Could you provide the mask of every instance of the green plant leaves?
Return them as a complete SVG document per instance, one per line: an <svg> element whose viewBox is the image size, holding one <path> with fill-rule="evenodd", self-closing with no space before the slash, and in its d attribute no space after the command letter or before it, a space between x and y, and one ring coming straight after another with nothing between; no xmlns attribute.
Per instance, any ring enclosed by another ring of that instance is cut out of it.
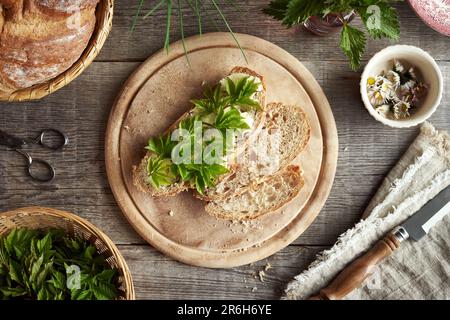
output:
<svg viewBox="0 0 450 320"><path fill-rule="evenodd" d="M166 159L159 157L153 158L155 157L149 157L147 164L147 172L149 176L149 181L154 188L158 189L162 186L169 186L175 182L176 178L173 168L173 164L170 159Z"/></svg>
<svg viewBox="0 0 450 320"><path fill-rule="evenodd" d="M189 183L202 195L206 187L213 187L219 176L229 171L222 165L223 159L231 148L227 134L227 130L240 130L249 129L250 127L242 113L249 111L262 109L255 97L261 85L256 78L246 76L235 80L228 78L213 88L206 88L203 99L192 100L194 107L193 111L194 115L182 120L178 126L184 132L179 132L180 138L177 142L171 141L171 134L150 139L146 149L155 154L148 158L147 165L148 182L156 189L170 185L180 180ZM215 129L219 137L214 136L209 139L202 136L196 137L197 131L203 132L208 129ZM183 163L172 163L172 153L183 158ZM183 157L184 151L190 151L190 156ZM216 156L217 149L221 151L220 156ZM202 154L197 154L198 149Z"/></svg>
<svg viewBox="0 0 450 320"><path fill-rule="evenodd" d="M343 51L349 58L351 67L355 70L359 67L361 59L365 49L366 39L364 32L352 27L347 24L344 24L341 34L340 46Z"/></svg>
<svg viewBox="0 0 450 320"><path fill-rule="evenodd" d="M144 148L154 153L158 156L163 157L169 157L171 156L171 152L173 148L176 144L177 143L171 140L171 136L172 135L168 134L167 135L163 135L158 137L159 138L154 138L150 139L146 148Z"/></svg>
<svg viewBox="0 0 450 320"><path fill-rule="evenodd" d="M178 8L179 29L181 33L182 43L185 54L188 64L190 64L188 56L188 50L185 42L184 29L184 9L181 3L181 0L177 0L175 5L172 0L161 0L142 18L145 19L152 15L166 2L166 29L164 39L164 47L167 53L169 52L170 44L170 38L173 14L176 5ZM190 9L195 15L197 19L199 34L202 35L202 14L203 14L214 23L214 22L208 9L204 7L204 2L208 2L223 21L227 29L239 48L246 62L248 62L245 53L227 20L218 2L214 0L205 1L195 0L193 4L191 0L187 0ZM139 0L137 9L132 21L131 30L132 34L136 28L137 23L143 9L144 0Z"/></svg>
<svg viewBox="0 0 450 320"><path fill-rule="evenodd" d="M278 20L282 20L284 19L286 15L286 11L290 0L275 0L270 2L269 6L263 9L263 12L273 17Z"/></svg>
<svg viewBox="0 0 450 320"><path fill-rule="evenodd" d="M205 90L204 95L204 99L194 100L191 101L195 107L200 111L202 115L207 115L216 113L221 107L225 107L227 105L228 101L227 97L224 95L220 84L213 88L209 87Z"/></svg>
<svg viewBox="0 0 450 320"><path fill-rule="evenodd" d="M224 109L220 109L217 114L215 123L215 127L220 130L235 129L249 129L249 126L238 110L234 107L230 107L225 110Z"/></svg>
<svg viewBox="0 0 450 320"><path fill-rule="evenodd" d="M66 236L62 230L51 230L44 232L34 231L22 228L12 230L8 236L0 238L0 299L27 299L50 300L61 300L74 298L79 299L114 299L119 295L116 288L117 276L116 270L111 269L104 257L97 253L97 249L87 241ZM75 284L79 279L80 288L73 288L69 286L69 278L73 278Z"/></svg>
<svg viewBox="0 0 450 320"><path fill-rule="evenodd" d="M296 24L302 23L306 21L310 16L320 15L324 9L324 1L316 0L312 1L308 0L293 0L289 1L283 22L286 25L290 27Z"/></svg>
<svg viewBox="0 0 450 320"><path fill-rule="evenodd" d="M166 26L166 32L165 36L164 47L167 53L169 52L170 40L171 23L172 19L172 0L167 0L167 7Z"/></svg>
<svg viewBox="0 0 450 320"><path fill-rule="evenodd" d="M276 0L270 2L269 6L262 11L278 20L282 21L282 23L288 27L291 27L297 24L305 22L310 16L317 15L321 15L325 7L325 1L321 0Z"/></svg>
<svg viewBox="0 0 450 320"><path fill-rule="evenodd" d="M228 97L228 104L232 107L238 106L242 109L247 110L253 109L260 110L261 107L258 101L252 97L258 92L258 90L260 83L256 82L254 78L244 77L236 81L236 83L229 78L225 78L225 87Z"/></svg>
<svg viewBox="0 0 450 320"><path fill-rule="evenodd" d="M190 174L193 178L193 183L197 191L198 192L203 195L206 188L209 187L214 187L217 180L222 174L228 173L228 169L220 164L213 164L209 165L205 164L194 164L190 165L185 165Z"/></svg>
<svg viewBox="0 0 450 320"><path fill-rule="evenodd" d="M395 9L390 4L398 0L291 0L274 0L262 11L278 20L288 27L306 22L312 16L324 16L331 13L346 15L355 11L360 16L366 28L367 32L371 37L376 39L384 37L391 39L398 40L400 35L400 29L399 18ZM340 46L349 59L351 67L355 71L360 65L362 56L365 49L366 37L364 32L350 26L342 17L341 19L344 25L341 34Z"/></svg>
<svg viewBox="0 0 450 320"><path fill-rule="evenodd" d="M400 26L398 14L395 8L391 7L386 1L380 0L376 1L364 1L371 3L356 8L357 11L366 27L367 31L373 38L377 39L385 37L394 40L398 40L400 35Z"/></svg>

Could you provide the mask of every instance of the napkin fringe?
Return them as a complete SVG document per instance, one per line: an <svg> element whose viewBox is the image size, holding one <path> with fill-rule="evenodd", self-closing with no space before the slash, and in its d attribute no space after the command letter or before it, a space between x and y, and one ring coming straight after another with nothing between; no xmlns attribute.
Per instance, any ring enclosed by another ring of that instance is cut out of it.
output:
<svg viewBox="0 0 450 320"><path fill-rule="evenodd" d="M396 179L392 182L390 190L390 195L394 195L401 189L407 185L413 180L415 175L420 168L430 161L435 154L435 148L428 147L430 148L426 148L422 154L416 158L415 163L406 168L401 178ZM373 211L376 211L376 207Z"/></svg>
<svg viewBox="0 0 450 320"><path fill-rule="evenodd" d="M421 133L427 137L433 146L436 148L440 155L444 156L450 162L450 135L446 132L437 130L430 122L425 122L421 127Z"/></svg>

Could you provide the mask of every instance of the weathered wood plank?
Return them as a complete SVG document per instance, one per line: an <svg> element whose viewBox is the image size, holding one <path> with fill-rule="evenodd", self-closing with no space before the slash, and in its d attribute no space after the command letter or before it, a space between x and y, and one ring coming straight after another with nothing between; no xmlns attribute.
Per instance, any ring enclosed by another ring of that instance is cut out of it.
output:
<svg viewBox="0 0 450 320"><path fill-rule="evenodd" d="M223 5L224 12L230 24L235 32L246 33L261 37L282 47L302 60L328 61L347 60L338 47L339 34L332 35L324 39L310 34L298 28L288 30L278 22L265 15L261 11L270 1L250 0L248 1L237 1L240 10L235 10L231 5ZM138 1L116 1L114 27L110 38L98 59L110 61L142 61L163 46L166 25L165 12L159 10L151 17L145 20L139 20L136 31L131 35L130 28L137 8ZM396 5L399 11L401 22L401 39L399 43L419 46L429 51L438 60L449 60L450 41L444 36L427 27L404 2ZM211 5L206 7L205 14L213 18L203 20L204 32L228 31ZM186 36L197 35L197 17L189 10L185 10L184 22ZM364 59L367 59L382 48L395 42L387 40L369 40ZM171 37L173 41L180 39L178 28L177 12L174 12ZM155 1L145 1L144 14L154 5ZM360 21L355 21L355 25L360 25Z"/></svg>
<svg viewBox="0 0 450 320"><path fill-rule="evenodd" d="M0 129L20 135L28 135L41 128L57 126L67 132L72 140L70 146L62 153L51 154L33 147L33 155L53 160L58 172L58 177L52 185L42 185L30 181L24 171L24 164L20 156L10 152L0 152L0 210L4 210L29 205L39 205L57 207L73 211L90 220L100 227L118 243L143 243L123 218L110 192L104 169L104 134L108 115L115 96L124 80L138 64L121 62L96 62L79 78L69 86L42 101L23 104L1 105ZM346 230L358 220L362 211L384 176L404 151L417 133L417 129L391 129L380 124L371 118L360 102L358 90L359 74L349 71L345 61L320 63L305 61L306 66L311 70L323 87L332 105L338 128L341 148L335 185L325 208L310 228L297 240L296 244L319 245L331 245L338 235ZM432 119L433 123L444 129L450 129L449 91L446 91L442 105ZM448 82L450 65L447 61L439 63Z"/></svg>
<svg viewBox="0 0 450 320"><path fill-rule="evenodd" d="M291 246L269 258L254 264L230 269L212 269L192 267L173 261L151 248L140 246L118 246L130 268L138 299L168 299L172 300L183 299L280 299L287 283L310 264L318 252L324 249L319 247L303 247ZM259 271L264 271L265 275L262 282L259 276ZM269 264L272 268L265 271L264 270Z"/></svg>

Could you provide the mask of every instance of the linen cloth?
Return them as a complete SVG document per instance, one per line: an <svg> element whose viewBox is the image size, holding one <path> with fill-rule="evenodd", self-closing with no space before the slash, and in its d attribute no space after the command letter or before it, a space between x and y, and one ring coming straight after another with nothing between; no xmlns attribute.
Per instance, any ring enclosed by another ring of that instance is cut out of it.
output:
<svg viewBox="0 0 450 320"><path fill-rule="evenodd" d="M422 127L419 135L400 160L387 176L363 215L366 219L362 220L353 228L340 236L336 244L329 250L322 252L306 271L297 276L288 285L283 299L305 299L322 289L349 263L362 253L369 249L383 236L418 210L427 202L450 184L450 136L445 132L439 132L429 123L425 123ZM349 294L345 299L450 299L450 215L447 216L435 226L425 238L418 242L410 240L403 242L401 247L379 265L373 275L364 282L363 286Z"/></svg>

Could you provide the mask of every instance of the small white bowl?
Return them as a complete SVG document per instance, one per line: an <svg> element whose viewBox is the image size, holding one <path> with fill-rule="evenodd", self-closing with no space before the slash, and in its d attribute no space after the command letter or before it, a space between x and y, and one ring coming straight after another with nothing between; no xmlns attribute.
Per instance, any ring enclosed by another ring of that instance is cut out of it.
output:
<svg viewBox="0 0 450 320"><path fill-rule="evenodd" d="M404 45L394 45L386 48L374 55L365 68L361 79L360 88L362 100L366 108L375 119L390 127L401 128L412 127L424 122L435 112L441 101L443 94L443 79L442 74L437 64L430 54L419 48L414 46ZM419 79L429 86L427 96L420 102L420 106L412 112L411 116L405 119L400 119L396 120L386 118L375 110L369 100L367 90L367 81L370 76L378 76L383 70L386 71L392 69L394 60L398 60L407 67L414 67Z"/></svg>

